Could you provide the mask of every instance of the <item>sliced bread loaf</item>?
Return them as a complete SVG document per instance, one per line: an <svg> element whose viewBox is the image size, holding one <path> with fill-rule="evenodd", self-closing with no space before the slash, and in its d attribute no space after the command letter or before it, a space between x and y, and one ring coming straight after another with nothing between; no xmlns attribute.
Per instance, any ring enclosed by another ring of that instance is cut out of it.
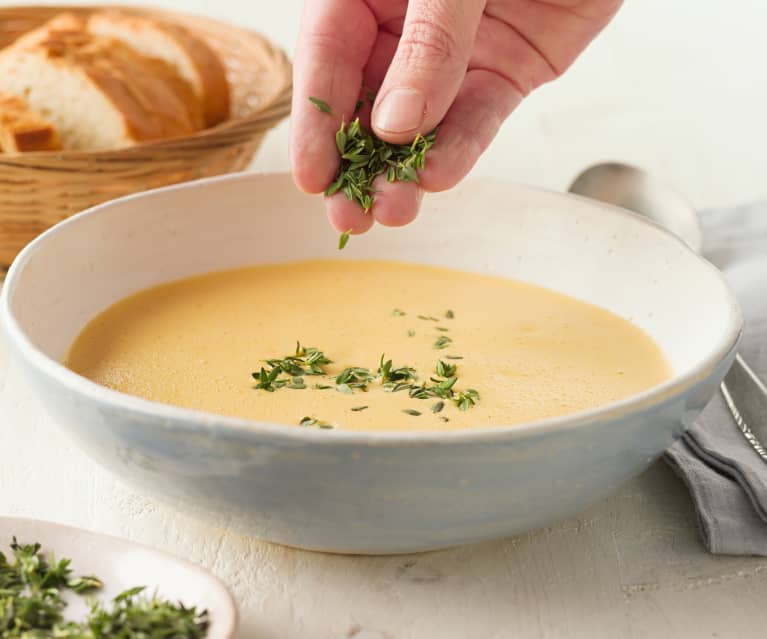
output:
<svg viewBox="0 0 767 639"><path fill-rule="evenodd" d="M60 137L54 125L39 114L31 110L25 100L13 95L0 94L0 153L16 153L40 151L53 151L62 149Z"/></svg>
<svg viewBox="0 0 767 639"><path fill-rule="evenodd" d="M95 34L120 40L142 54L163 60L175 67L180 75L190 83L202 104L207 127L225 121L230 115L230 91L225 67L218 54L201 38L179 25L117 10L95 12L88 20L88 30Z"/></svg>
<svg viewBox="0 0 767 639"><path fill-rule="evenodd" d="M202 108L190 86L176 72L174 68L160 60L145 57L123 43L114 39L96 36L81 31L50 29L45 38L35 39L25 37L0 52L0 91L24 97L32 108L51 120L59 130L66 149L118 148L140 143L191 134L203 127Z"/></svg>

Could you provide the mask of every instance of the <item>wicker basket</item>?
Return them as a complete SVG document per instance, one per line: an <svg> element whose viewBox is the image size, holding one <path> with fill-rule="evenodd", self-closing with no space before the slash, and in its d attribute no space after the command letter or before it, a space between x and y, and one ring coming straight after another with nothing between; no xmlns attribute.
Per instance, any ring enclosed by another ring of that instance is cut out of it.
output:
<svg viewBox="0 0 767 639"><path fill-rule="evenodd" d="M40 233L68 216L94 205L116 197L179 182L241 170L248 165L266 133L289 113L291 93L291 66L285 54L260 35L211 19L143 8L130 11L170 19L192 29L219 52L226 64L232 92L232 117L221 124L193 135L119 150L50 152L0 156L0 267L6 268L25 245ZM43 23L62 11L89 12L98 7L59 7L0 7L0 47L7 45L21 34Z"/></svg>

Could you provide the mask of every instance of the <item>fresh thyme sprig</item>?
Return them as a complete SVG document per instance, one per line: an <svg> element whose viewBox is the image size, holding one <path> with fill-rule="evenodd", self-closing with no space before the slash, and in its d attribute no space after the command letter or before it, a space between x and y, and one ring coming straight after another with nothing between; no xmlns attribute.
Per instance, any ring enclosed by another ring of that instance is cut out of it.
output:
<svg viewBox="0 0 767 639"><path fill-rule="evenodd" d="M11 546L13 562L0 553L0 639L134 639L138 637L161 637L179 639L200 639L206 635L209 624L207 611L198 612L196 608L189 608L154 597L150 599L142 596L143 587L130 589L117 596L110 604L92 603L87 617L83 622L64 621L63 612L67 605L62 595L68 589L81 596L102 588L102 582L94 576L72 577L68 558L56 561L51 553L50 558L42 555L40 544L20 544L14 537Z"/></svg>
<svg viewBox="0 0 767 639"><path fill-rule="evenodd" d="M350 124L342 120L340 127L335 136L336 146L341 159L340 165L334 181L326 189L326 197L342 191L349 200L358 203L367 213L372 208L375 197L373 182L379 175L385 174L388 181L419 182L418 171L425 167L427 153L436 142L436 131L426 135L418 134L410 145L396 145L383 141L365 128L357 117Z"/></svg>
<svg viewBox="0 0 767 639"><path fill-rule="evenodd" d="M194 608L189 608L153 597L149 598L143 595L145 587L138 587L126 591L117 596L108 607L97 603L93 605L87 622L91 633L83 636L96 638L131 639L141 637L167 637L197 639L205 636L209 625L208 611L199 612Z"/></svg>

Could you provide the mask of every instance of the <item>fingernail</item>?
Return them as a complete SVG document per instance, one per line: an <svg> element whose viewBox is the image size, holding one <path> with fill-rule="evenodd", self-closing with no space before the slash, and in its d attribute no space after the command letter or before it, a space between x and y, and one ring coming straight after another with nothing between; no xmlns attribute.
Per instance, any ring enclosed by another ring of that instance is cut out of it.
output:
<svg viewBox="0 0 767 639"><path fill-rule="evenodd" d="M398 88L388 92L374 114L374 125L378 130L393 133L405 133L417 130L423 123L425 113L425 99L421 91L405 88Z"/></svg>

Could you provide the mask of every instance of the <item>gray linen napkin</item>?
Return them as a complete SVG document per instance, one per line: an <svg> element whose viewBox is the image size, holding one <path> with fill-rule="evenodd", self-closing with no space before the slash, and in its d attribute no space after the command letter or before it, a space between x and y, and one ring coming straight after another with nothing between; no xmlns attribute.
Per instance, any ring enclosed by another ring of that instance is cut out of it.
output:
<svg viewBox="0 0 767 639"><path fill-rule="evenodd" d="M748 444L738 429L721 393L717 394L698 421L666 454L666 460L688 486L696 508L704 542L709 551L715 554L746 555L767 555L767 465ZM767 379L767 203L708 211L701 216L706 232L705 256L722 269L743 307L746 326L740 353L762 380ZM767 398L754 394L740 397L747 383L743 370L736 366L728 379L737 403L748 401L749 415L757 415L748 424L767 448Z"/></svg>

